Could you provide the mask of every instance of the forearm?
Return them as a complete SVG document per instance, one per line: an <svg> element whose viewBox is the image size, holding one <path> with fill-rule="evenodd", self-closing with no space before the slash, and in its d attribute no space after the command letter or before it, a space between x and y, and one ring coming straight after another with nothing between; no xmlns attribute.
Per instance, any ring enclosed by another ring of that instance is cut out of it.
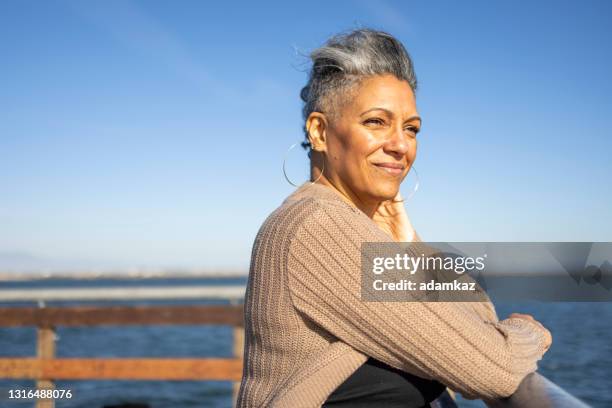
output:
<svg viewBox="0 0 612 408"><path fill-rule="evenodd" d="M544 346L543 334L532 324L521 319L508 319L499 323L492 307L485 302L471 306L457 302L367 302L362 300L360 278L361 242L388 242L387 236L382 233L375 233L364 223L350 214L324 208L297 232L291 245L287 267L289 274L288 284L294 306L316 324L354 348L397 368L426 377L435 378L467 397L480 398L498 398L510 395L516 388L524 376L537 368L536 363L542 357Z"/></svg>

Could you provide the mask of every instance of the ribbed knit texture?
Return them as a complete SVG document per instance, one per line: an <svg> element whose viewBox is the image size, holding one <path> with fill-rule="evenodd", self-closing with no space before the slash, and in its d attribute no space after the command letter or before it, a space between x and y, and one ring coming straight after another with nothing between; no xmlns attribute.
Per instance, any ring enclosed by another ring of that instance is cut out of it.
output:
<svg viewBox="0 0 612 408"><path fill-rule="evenodd" d="M245 315L245 339L243 376L237 402L237 407L319 407L333 391L371 356L394 367L424 378L437 380L467 398L493 399L512 395L525 375L536 370L544 351L545 335L536 324L524 319L513 318L499 321L492 302L366 302L361 300L361 242L393 242L392 237L382 230L359 209L344 201L331 187L306 182L295 191L263 223L254 242L244 307Z"/></svg>

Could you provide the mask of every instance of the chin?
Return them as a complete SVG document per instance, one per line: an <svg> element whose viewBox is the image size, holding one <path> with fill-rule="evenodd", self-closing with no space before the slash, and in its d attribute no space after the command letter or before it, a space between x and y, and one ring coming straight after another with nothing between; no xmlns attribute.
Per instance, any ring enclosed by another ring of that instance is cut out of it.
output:
<svg viewBox="0 0 612 408"><path fill-rule="evenodd" d="M396 182L391 182L387 180L377 182L375 186L372 186L370 193L373 197L375 197L379 200L383 201L388 200L395 198L399 191L400 184Z"/></svg>

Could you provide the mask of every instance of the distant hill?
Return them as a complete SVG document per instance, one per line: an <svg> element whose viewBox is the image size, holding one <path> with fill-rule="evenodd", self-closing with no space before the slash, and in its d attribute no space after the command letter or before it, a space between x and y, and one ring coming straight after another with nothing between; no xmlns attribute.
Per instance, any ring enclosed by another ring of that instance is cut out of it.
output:
<svg viewBox="0 0 612 408"><path fill-rule="evenodd" d="M97 278L118 276L123 278L174 277L245 276L249 273L245 270L214 270L198 268L162 267L148 267L95 260L83 260L54 258L36 255L25 251L0 251L0 280L16 280L55 277L61 278L66 277L73 278Z"/></svg>
<svg viewBox="0 0 612 408"><path fill-rule="evenodd" d="M0 251L0 271L5 272L42 272L54 270L75 271L86 269L116 268L120 265L115 265L98 261L64 259L45 257L22 251Z"/></svg>

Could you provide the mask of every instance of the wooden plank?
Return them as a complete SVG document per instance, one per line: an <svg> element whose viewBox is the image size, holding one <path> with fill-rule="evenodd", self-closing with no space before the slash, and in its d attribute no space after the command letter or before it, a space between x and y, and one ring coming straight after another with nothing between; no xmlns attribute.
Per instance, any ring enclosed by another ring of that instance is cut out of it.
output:
<svg viewBox="0 0 612 408"><path fill-rule="evenodd" d="M181 359L154 359L132 358L110 359L64 358L58 359L14 358L0 358L0 379L30 379L79 380L197 380L240 381L242 374L242 359L224 359L218 358L196 359L185 358Z"/></svg>
<svg viewBox="0 0 612 408"><path fill-rule="evenodd" d="M0 358L0 379L34 379L43 378L42 367L37 358Z"/></svg>
<svg viewBox="0 0 612 408"><path fill-rule="evenodd" d="M93 300L106 300L181 299L233 299L238 300L243 298L245 293L245 286L238 285L226 286L197 285L183 286L176 286L172 285L155 287L150 286L136 287L97 287L75 288L29 289L0 289L0 302L10 302L25 301L29 302L48 301Z"/></svg>
<svg viewBox="0 0 612 408"><path fill-rule="evenodd" d="M0 327L31 326L45 327L54 326L84 326L117 325L199 325L203 324L243 326L243 305L190 305L186 306L91 306L30 308L17 307L13 308L0 308Z"/></svg>
<svg viewBox="0 0 612 408"><path fill-rule="evenodd" d="M55 331L52 327L37 328L37 355L39 359L53 359L55 355ZM54 382L48 379L39 379L36 383L37 390L52 389L56 388ZM36 408L55 408L55 403L53 399L37 399L35 405Z"/></svg>

